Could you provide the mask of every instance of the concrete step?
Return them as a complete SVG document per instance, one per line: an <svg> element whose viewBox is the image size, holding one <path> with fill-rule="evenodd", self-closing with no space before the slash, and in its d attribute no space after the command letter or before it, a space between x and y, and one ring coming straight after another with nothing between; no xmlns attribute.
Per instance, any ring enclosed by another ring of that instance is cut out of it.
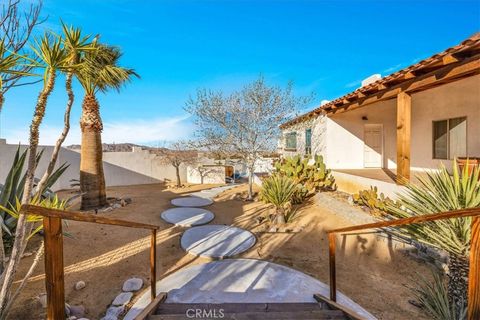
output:
<svg viewBox="0 0 480 320"><path fill-rule="evenodd" d="M262 320L260 319L272 320L276 319L281 320L300 319L298 320L319 319L335 319L342 320L347 319L342 311L324 309L324 305L320 303L250 303L246 304L240 303L208 304L187 304L166 303L159 305L154 315L150 316L149 319L154 320L204 319L224 319L247 320Z"/></svg>

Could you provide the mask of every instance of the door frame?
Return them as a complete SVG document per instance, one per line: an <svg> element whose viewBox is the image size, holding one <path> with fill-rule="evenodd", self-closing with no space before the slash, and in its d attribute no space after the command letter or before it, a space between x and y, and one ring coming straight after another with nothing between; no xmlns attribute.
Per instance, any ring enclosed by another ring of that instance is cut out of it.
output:
<svg viewBox="0 0 480 320"><path fill-rule="evenodd" d="M385 139L384 134L384 125L382 124L373 123L369 124L364 124L363 133L363 141L364 145L363 154L363 167L366 168L384 168L384 143ZM380 166L378 167L367 167L365 161L366 160L365 155L365 151L366 141L365 143L366 137L366 128L368 127L378 127L380 128L381 136L381 157Z"/></svg>

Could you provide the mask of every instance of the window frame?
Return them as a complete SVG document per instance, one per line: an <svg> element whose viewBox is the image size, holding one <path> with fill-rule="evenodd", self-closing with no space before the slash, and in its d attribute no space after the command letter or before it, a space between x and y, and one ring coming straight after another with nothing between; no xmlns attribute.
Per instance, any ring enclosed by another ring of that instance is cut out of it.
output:
<svg viewBox="0 0 480 320"><path fill-rule="evenodd" d="M450 144L451 146L450 139L450 121L456 119L465 119L466 124L465 125L466 134L465 139L465 156L469 155L468 154L468 116L464 115L466 116L460 116L449 118L445 118L434 120L432 120L432 125L431 129L432 135L432 159L435 160L455 160L451 157L450 152ZM447 156L446 158L442 158L436 157L435 152L435 123L442 122L446 120L447 128L447 132L446 130L447 138Z"/></svg>
<svg viewBox="0 0 480 320"><path fill-rule="evenodd" d="M308 128L306 129L305 130L305 154L307 155L311 155L312 151L312 128ZM308 139L307 138L307 132L309 132L309 140L310 140L308 144L307 143Z"/></svg>
<svg viewBox="0 0 480 320"><path fill-rule="evenodd" d="M285 133L285 150L288 151L296 151L297 149L298 141L297 136L297 132L295 131L291 131L293 132L289 132ZM295 136L295 147L292 147L294 148L288 146L288 142L289 136Z"/></svg>

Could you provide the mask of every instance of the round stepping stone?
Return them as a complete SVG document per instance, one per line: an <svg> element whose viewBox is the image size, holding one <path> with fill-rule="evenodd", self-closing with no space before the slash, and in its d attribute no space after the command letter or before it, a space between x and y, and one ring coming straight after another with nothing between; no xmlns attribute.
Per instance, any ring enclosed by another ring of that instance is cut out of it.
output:
<svg viewBox="0 0 480 320"><path fill-rule="evenodd" d="M252 303L317 303L312 294L321 294L328 297L330 289L328 285L302 272L274 263L252 259L227 259L186 267L158 281L156 285L156 292L168 292L166 303ZM353 310L366 319L377 319L359 305L342 293L337 291L337 302ZM132 320L148 305L151 299L149 290L145 290L144 294L138 299L123 319Z"/></svg>
<svg viewBox="0 0 480 320"><path fill-rule="evenodd" d="M174 198L176 199L171 200L171 204L180 207L198 207L207 206L213 203L211 199L199 197L191 196L187 196L189 197Z"/></svg>
<svg viewBox="0 0 480 320"><path fill-rule="evenodd" d="M161 213L161 218L166 221L177 226L188 227L205 224L209 222L214 219L214 214L210 211L201 208L185 207L180 207L178 208L172 208L165 211Z"/></svg>
<svg viewBox="0 0 480 320"><path fill-rule="evenodd" d="M236 227L220 225L204 225L206 226L195 227L185 231L181 238L181 245L187 252L196 256L215 258L224 258L233 256L241 253L252 247L255 243L255 236L250 232Z"/></svg>

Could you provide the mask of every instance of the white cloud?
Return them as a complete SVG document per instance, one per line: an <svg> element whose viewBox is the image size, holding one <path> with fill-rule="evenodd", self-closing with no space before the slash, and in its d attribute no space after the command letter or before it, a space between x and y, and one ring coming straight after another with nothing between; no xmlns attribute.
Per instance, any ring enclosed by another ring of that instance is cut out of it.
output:
<svg viewBox="0 0 480 320"><path fill-rule="evenodd" d="M167 118L159 118L147 120L141 119L135 119L111 122L105 122L102 137L103 143L122 143L153 144L162 141L174 141L180 139L187 138L194 132L194 126L189 120L189 115ZM40 130L40 144L45 145L51 145L55 143L63 127L57 126L43 125ZM28 144L28 128L24 130L6 130L5 137L8 143L17 143ZM81 140L81 135L79 125L73 125L71 128L64 145L76 144L80 144Z"/></svg>

